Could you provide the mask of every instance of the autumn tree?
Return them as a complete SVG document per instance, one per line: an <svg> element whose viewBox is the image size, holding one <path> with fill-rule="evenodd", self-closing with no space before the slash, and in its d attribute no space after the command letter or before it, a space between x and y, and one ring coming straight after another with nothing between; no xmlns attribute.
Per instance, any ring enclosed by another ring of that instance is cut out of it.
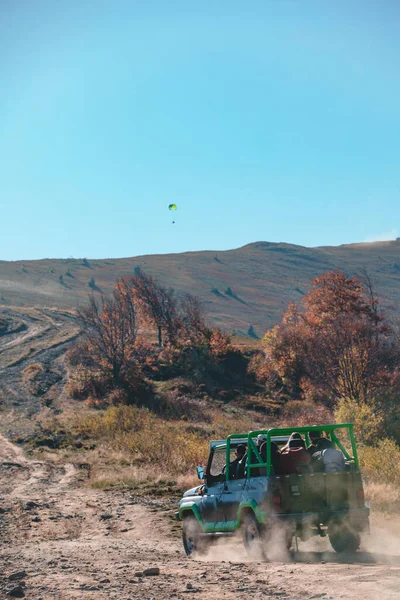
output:
<svg viewBox="0 0 400 600"><path fill-rule="evenodd" d="M124 279L125 285L131 288L135 301L137 304L142 322L153 325L157 328L158 336L158 345L162 346L164 340L173 345L176 341L181 324L181 322L178 312L178 301L174 290L165 287L153 277L141 270L132 277Z"/></svg>
<svg viewBox="0 0 400 600"><path fill-rule="evenodd" d="M262 379L266 382L273 382L288 394L295 397L299 396L301 392L301 382L306 374L306 339L304 333L304 321L298 307L292 302L283 315L281 323L266 334L263 341L265 357L264 364L260 364L258 370L262 375Z"/></svg>
<svg viewBox="0 0 400 600"><path fill-rule="evenodd" d="M111 375L114 384L118 385L124 372L135 362L135 344L137 332L137 323L134 299L131 289L123 279L116 283L112 297L99 302L91 295L87 309L77 311L89 350L91 359L97 366Z"/></svg>
<svg viewBox="0 0 400 600"><path fill-rule="evenodd" d="M196 343L205 335L208 329L205 320L200 300L189 293L178 296L174 290L165 286L145 272L139 271L132 277L124 281L131 287L143 322L147 324L154 325L157 329L159 347L165 342L173 346L177 346L182 342Z"/></svg>
<svg viewBox="0 0 400 600"><path fill-rule="evenodd" d="M198 297L192 295L188 293L179 299L178 307L181 331L181 335L186 336L187 340L194 343L201 342L208 334L210 330L206 323L202 305Z"/></svg>
<svg viewBox="0 0 400 600"><path fill-rule="evenodd" d="M292 304L284 314L281 323L265 336L265 360L294 395L300 395L305 387L313 386L324 391L327 398L351 398L358 401L368 398L378 390L388 386L399 363L399 345L395 333L379 312L379 302L371 282L366 286L359 277L350 277L339 271L330 271L314 279L311 290L303 297L304 310Z"/></svg>

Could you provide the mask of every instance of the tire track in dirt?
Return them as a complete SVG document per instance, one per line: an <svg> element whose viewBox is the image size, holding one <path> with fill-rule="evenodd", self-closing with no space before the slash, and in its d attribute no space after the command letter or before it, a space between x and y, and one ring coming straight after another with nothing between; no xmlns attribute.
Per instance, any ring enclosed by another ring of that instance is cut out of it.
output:
<svg viewBox="0 0 400 600"><path fill-rule="evenodd" d="M58 399L62 396L63 386L54 383L54 377L60 377L59 382L65 380L66 370L64 363L64 354L80 335L80 331L74 314L53 310L27 309L26 311L8 308L1 311L6 319L17 321L25 327L23 333L0 336L0 407L5 415L2 423L0 420L0 430L9 435L24 436L34 431L31 416L40 412L47 401L46 406L50 406L52 410L57 408ZM49 372L49 386L45 394L38 395L29 389L28 381L24 378L24 369L33 363L41 363L44 370L44 379ZM9 410L14 410L18 417L12 421L8 417Z"/></svg>
<svg viewBox="0 0 400 600"><path fill-rule="evenodd" d="M400 583L400 551L396 556L394 548L388 548L386 554L374 554L365 550L352 556L341 556L333 553L326 540L320 540L317 547L309 543L300 545L300 552L279 557L270 562L250 562L239 539L217 544L205 558L188 560L184 555L181 542L174 532L171 517L175 504L171 499L138 498L131 492L105 492L87 486L87 471L74 464L60 465L28 460L21 449L0 436L0 553L2 564L0 571L0 596L7 593L13 583L7 577L18 571L25 571L23 592L26 598L48 600L69 600L74 598L126 600L130 598L164 600L202 597L207 600L232 599L255 600L279 598L290 600L332 599L395 600ZM159 567L160 575L152 577L139 576L147 567ZM3 467L4 463L21 465Z"/></svg>

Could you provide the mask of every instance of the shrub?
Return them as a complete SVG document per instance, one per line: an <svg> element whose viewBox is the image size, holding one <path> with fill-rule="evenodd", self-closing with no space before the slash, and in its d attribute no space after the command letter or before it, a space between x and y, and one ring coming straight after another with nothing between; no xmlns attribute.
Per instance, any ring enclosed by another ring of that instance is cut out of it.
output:
<svg viewBox="0 0 400 600"><path fill-rule="evenodd" d="M387 393L387 390L383 390L381 394L376 394L375 399L375 403L383 420L383 427L385 436L393 438L400 445L400 393L397 387L397 390L393 390L393 393Z"/></svg>
<svg viewBox="0 0 400 600"><path fill-rule="evenodd" d="M217 296L220 297L224 297L223 295L217 288L213 287L211 290L211 294L212 293Z"/></svg>
<svg viewBox="0 0 400 600"><path fill-rule="evenodd" d="M259 339L259 337L256 333L254 328L253 325L250 325L247 332L247 335L251 338L255 339Z"/></svg>
<svg viewBox="0 0 400 600"><path fill-rule="evenodd" d="M372 508L376 511L391 513L400 513L400 487L397 487L390 483L379 483L372 481L364 481L364 490L366 499L370 501Z"/></svg>
<svg viewBox="0 0 400 600"><path fill-rule="evenodd" d="M328 408L323 405L315 404L309 401L301 400L291 400L285 404L280 413L280 426L297 426L318 425L329 424L332 420L332 415Z"/></svg>
<svg viewBox="0 0 400 600"><path fill-rule="evenodd" d="M233 433L245 433L254 429L255 427L253 421L248 415L238 412L232 413L232 417L230 419L225 412L218 411L214 416L212 424L212 434L218 439L223 439Z"/></svg>
<svg viewBox="0 0 400 600"><path fill-rule="evenodd" d="M126 389L120 388L114 388L107 396L104 403L105 405L114 406L122 405L126 405L130 404L129 398L129 394Z"/></svg>
<svg viewBox="0 0 400 600"><path fill-rule="evenodd" d="M69 378L65 386L66 391L71 398L80 400L84 400L90 397L98 398L104 398L111 389L112 387L112 380L110 376L99 369L89 368L85 365L81 365L74 368L70 373Z"/></svg>
<svg viewBox="0 0 400 600"><path fill-rule="evenodd" d="M29 382L34 379L37 375L43 372L44 370L43 364L39 363L31 363L24 369L22 378L25 383Z"/></svg>
<svg viewBox="0 0 400 600"><path fill-rule="evenodd" d="M67 351L66 355L66 359L67 363L70 367L83 366L91 367L95 366L95 362L93 360L88 342L84 341L74 345Z"/></svg>
<svg viewBox="0 0 400 600"><path fill-rule="evenodd" d="M384 422L382 417L378 412L373 401L368 403L364 402L359 403L352 399L341 399L338 403L334 413L336 422L341 423L353 423L355 427L357 438L361 443L368 445L375 445L384 435Z"/></svg>
<svg viewBox="0 0 400 600"><path fill-rule="evenodd" d="M86 418L76 425L76 429L80 434L105 440L114 449L124 452L131 456L133 462L156 464L167 471L179 474L185 473L188 469L193 468L198 464L204 463L208 453L208 442L201 438L195 433L189 432L183 428L181 422L171 423L163 421L146 409L133 406L118 406L107 409L104 415Z"/></svg>
<svg viewBox="0 0 400 600"><path fill-rule="evenodd" d="M172 391L164 395L163 404L160 406L163 416L169 419L174 419L193 422L205 422L210 423L212 418L210 411L207 410L207 404L204 400L200 400L188 394L182 394L178 395Z"/></svg>
<svg viewBox="0 0 400 600"><path fill-rule="evenodd" d="M360 464L363 470L363 474L369 478L374 482L386 484L392 484L396 486L400 486L400 447L396 444L394 440L388 439L381 439L378 443L376 447L368 446L360 446L358 450Z"/></svg>

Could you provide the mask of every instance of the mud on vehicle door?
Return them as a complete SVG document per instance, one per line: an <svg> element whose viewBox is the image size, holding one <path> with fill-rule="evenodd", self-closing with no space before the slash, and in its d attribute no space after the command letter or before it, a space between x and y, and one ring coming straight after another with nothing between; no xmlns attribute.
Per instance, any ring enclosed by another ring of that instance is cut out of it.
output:
<svg viewBox="0 0 400 600"><path fill-rule="evenodd" d="M208 531L212 530L218 520L219 507L223 491L224 483L223 481L218 481L206 486L202 501L202 517L204 522L207 526Z"/></svg>
<svg viewBox="0 0 400 600"><path fill-rule="evenodd" d="M232 528L234 528L234 524L238 517L239 506L242 499L244 490L246 486L247 481L246 477L241 479L237 479L226 481L223 490L220 504L219 502L218 522L232 523Z"/></svg>
<svg viewBox="0 0 400 600"><path fill-rule="evenodd" d="M225 483L225 477L224 472L226 452L224 445L213 449L209 457L206 474L206 484L203 492L202 507L202 517L208 531L212 531L219 518L219 507Z"/></svg>

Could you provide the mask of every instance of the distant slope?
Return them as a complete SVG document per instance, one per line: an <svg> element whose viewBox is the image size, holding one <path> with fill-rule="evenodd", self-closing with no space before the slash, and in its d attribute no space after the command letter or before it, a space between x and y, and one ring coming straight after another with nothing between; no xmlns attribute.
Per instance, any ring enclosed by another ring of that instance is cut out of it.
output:
<svg viewBox="0 0 400 600"><path fill-rule="evenodd" d="M329 269L341 268L352 275L365 266L377 280L380 295L398 311L397 300L400 296L400 239L396 241L346 245L331 247L308 248L284 243L257 242L238 249L221 252L208 251L166 255L154 255L117 259L85 260L79 259L48 259L37 261L0 262L0 305L12 306L53 307L69 309L85 303L90 292L89 281L94 278L94 294L109 293L115 280L122 275L131 275L137 266L156 276L165 283L182 292L189 291L202 299L213 322L230 331L247 332L249 325L253 325L258 334L262 335L265 329L276 323L290 300L298 301L310 286L312 278Z"/></svg>

